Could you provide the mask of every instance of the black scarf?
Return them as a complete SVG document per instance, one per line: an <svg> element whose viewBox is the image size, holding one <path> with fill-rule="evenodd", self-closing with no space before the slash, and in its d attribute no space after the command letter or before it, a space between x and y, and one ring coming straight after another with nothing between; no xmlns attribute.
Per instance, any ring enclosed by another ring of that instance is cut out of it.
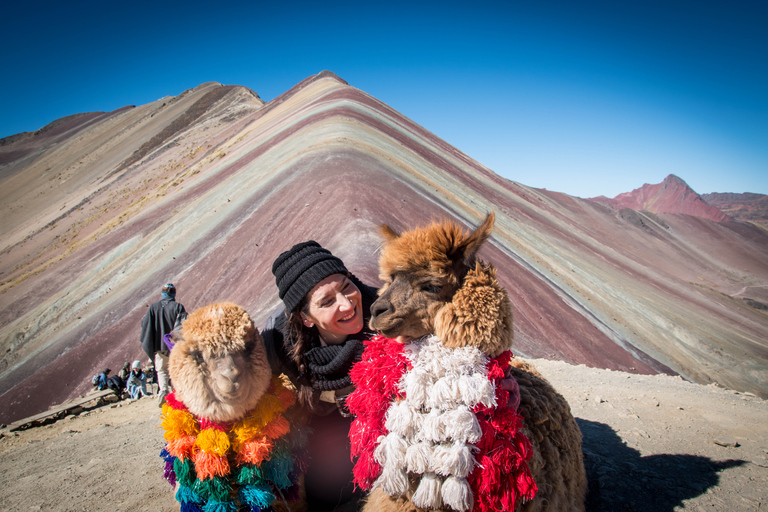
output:
<svg viewBox="0 0 768 512"><path fill-rule="evenodd" d="M359 333L351 336L341 345L321 346L317 332L309 348L304 354L306 369L302 372L289 355L295 342L289 332L284 332L285 340L281 347L284 361L297 372L288 376L299 386L311 386L314 390L321 391L339 390L352 385L349 372L353 364L361 359L365 347L364 340L369 339L375 334L365 328ZM364 325L368 324L370 307L377 297L377 290L363 283L350 273L349 278L361 291L364 316ZM288 326L284 325L283 330Z"/></svg>
<svg viewBox="0 0 768 512"><path fill-rule="evenodd" d="M338 390L352 385L349 371L353 364L360 361L364 348L363 340L351 337L341 345L319 346L312 348L305 353L305 358L307 365L307 372L312 384L313 389L321 391Z"/></svg>

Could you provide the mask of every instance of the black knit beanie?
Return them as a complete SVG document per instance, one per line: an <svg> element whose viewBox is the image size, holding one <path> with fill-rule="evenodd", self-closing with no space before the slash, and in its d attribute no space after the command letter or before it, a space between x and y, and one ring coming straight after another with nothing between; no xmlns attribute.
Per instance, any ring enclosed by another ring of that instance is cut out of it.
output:
<svg viewBox="0 0 768 512"><path fill-rule="evenodd" d="M287 312L293 312L305 295L320 281L333 274L347 274L348 272L342 261L327 250L323 248L315 241L308 241L294 245L291 249L282 253L273 263L272 272L276 279L276 284L279 290L279 296L283 301Z"/></svg>

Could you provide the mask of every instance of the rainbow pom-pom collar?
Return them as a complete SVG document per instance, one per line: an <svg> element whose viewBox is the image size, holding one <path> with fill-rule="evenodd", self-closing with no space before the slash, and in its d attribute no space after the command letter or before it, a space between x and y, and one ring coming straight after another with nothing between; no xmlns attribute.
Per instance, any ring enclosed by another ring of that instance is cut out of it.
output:
<svg viewBox="0 0 768 512"><path fill-rule="evenodd" d="M178 484L176 498L180 503L182 512L237 512L244 508L253 512L267 511L276 498L293 501L298 497L297 479L300 474L306 471L306 461L301 454L306 440L306 431L292 427L282 414L295 403L295 395L283 386L278 378L273 377L269 388L255 408L238 421L231 423L218 423L194 416L172 393L167 396L161 417L166 445L160 456L166 461L164 476L172 485Z"/></svg>

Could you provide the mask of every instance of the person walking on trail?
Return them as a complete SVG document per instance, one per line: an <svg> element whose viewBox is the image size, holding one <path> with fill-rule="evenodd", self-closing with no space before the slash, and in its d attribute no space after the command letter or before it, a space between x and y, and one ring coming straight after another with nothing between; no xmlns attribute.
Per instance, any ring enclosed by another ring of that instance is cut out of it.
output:
<svg viewBox="0 0 768 512"><path fill-rule="evenodd" d="M146 314L142 320L141 329L141 342L143 350L154 363L159 388L158 395L158 405L162 406L169 391L168 362L169 350L163 342L163 337L175 330L180 329L182 321L187 318L187 313L183 305L175 301L176 289L172 283L167 283L162 287L160 300L150 305Z"/></svg>

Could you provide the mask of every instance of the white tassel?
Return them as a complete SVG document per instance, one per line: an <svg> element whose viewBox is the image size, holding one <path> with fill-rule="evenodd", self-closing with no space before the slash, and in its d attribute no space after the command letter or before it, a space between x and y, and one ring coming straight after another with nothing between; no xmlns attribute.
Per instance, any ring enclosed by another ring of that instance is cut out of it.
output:
<svg viewBox="0 0 768 512"><path fill-rule="evenodd" d="M458 384L455 379L448 377L444 377L437 380L431 391L428 395L426 404L428 408L435 409L448 410L454 407L461 401L462 395Z"/></svg>
<svg viewBox="0 0 768 512"><path fill-rule="evenodd" d="M441 487L441 480L433 473L425 473L422 477L418 487L411 498L412 503L420 508L429 509L438 509L442 506Z"/></svg>
<svg viewBox="0 0 768 512"><path fill-rule="evenodd" d="M494 387L485 375L479 374L473 374L471 375L463 375L458 378L458 387L461 401L465 404L472 408L480 402L487 407L495 407L496 404Z"/></svg>
<svg viewBox="0 0 768 512"><path fill-rule="evenodd" d="M437 445L433 451L433 462L432 471L440 475L445 476L453 475L459 478L464 478L468 476L474 468L475 464L475 459L469 447L463 443Z"/></svg>
<svg viewBox="0 0 768 512"><path fill-rule="evenodd" d="M426 441L433 443L438 443L448 439L445 430L446 427L443 413L438 410L433 410L423 417L423 422L422 427L417 437L419 440Z"/></svg>
<svg viewBox="0 0 768 512"><path fill-rule="evenodd" d="M385 427L387 431L396 433L405 438L410 437L414 432L415 424L414 417L415 413L410 407L408 402L405 400L394 404L387 410L386 417Z"/></svg>
<svg viewBox="0 0 768 512"><path fill-rule="evenodd" d="M408 490L408 480L406 472L404 469L399 469L389 465L384 465L382 471L382 473L374 483L372 487L380 487L384 492L390 496L397 497L405 495Z"/></svg>
<svg viewBox="0 0 768 512"><path fill-rule="evenodd" d="M453 509L459 511L466 511L471 509L473 505L474 499L473 493L469 484L465 478L457 478L452 476L445 479L441 488L441 497L444 503Z"/></svg>
<svg viewBox="0 0 768 512"><path fill-rule="evenodd" d="M374 451L374 459L382 465L391 465L404 468L405 456L407 445L406 441L396 433L390 431L381 441Z"/></svg>
<svg viewBox="0 0 768 512"><path fill-rule="evenodd" d="M407 471L416 474L421 474L430 471L431 462L433 458L432 444L420 442L419 443L413 444L407 448L405 458Z"/></svg>
<svg viewBox="0 0 768 512"><path fill-rule="evenodd" d="M408 401L413 408L417 410L424 407L427 397L428 389L430 389L434 383L434 377L420 368L415 368L404 375L403 382L403 387Z"/></svg>
<svg viewBox="0 0 768 512"><path fill-rule="evenodd" d="M481 428L474 413L463 405L453 410L445 412L443 420L446 429L442 432L445 440L451 439L453 442L472 443L476 443L480 438L482 434Z"/></svg>

